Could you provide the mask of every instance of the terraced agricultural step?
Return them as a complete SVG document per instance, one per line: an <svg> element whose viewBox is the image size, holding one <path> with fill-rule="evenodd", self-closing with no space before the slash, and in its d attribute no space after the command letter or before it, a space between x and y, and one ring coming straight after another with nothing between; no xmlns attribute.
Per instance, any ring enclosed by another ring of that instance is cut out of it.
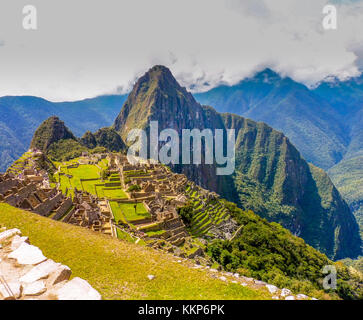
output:
<svg viewBox="0 0 363 320"><path fill-rule="evenodd" d="M192 221L193 224L197 224L198 222L202 220L206 217L208 216L207 212L203 212L202 210L202 212L195 216L193 216Z"/></svg>
<svg viewBox="0 0 363 320"><path fill-rule="evenodd" d="M208 224L210 225L206 225L205 228L199 229L193 232L192 233L193 236L200 237L206 234L213 225L214 224Z"/></svg>
<svg viewBox="0 0 363 320"><path fill-rule="evenodd" d="M219 220L215 223L218 225L223 222L229 220L231 218L229 214L227 214L224 218L220 219L217 219Z"/></svg>
<svg viewBox="0 0 363 320"><path fill-rule="evenodd" d="M204 211L201 207L200 209L194 211L193 213L194 215L198 215L200 213Z"/></svg>
<svg viewBox="0 0 363 320"><path fill-rule="evenodd" d="M191 229L193 230L194 229L198 229L201 225L205 224L208 220L211 220L209 216L207 215L201 220L200 220L196 223L194 223Z"/></svg>
<svg viewBox="0 0 363 320"><path fill-rule="evenodd" d="M229 215L228 212L225 212L219 217L223 220Z"/></svg>
<svg viewBox="0 0 363 320"><path fill-rule="evenodd" d="M200 228L199 227L199 231L204 233L207 232L208 229L213 225L212 221L209 221L209 222Z"/></svg>
<svg viewBox="0 0 363 320"><path fill-rule="evenodd" d="M197 228L193 230L192 231L193 235L194 233L198 233L202 232L205 233L207 229L209 229L213 224L214 223L210 220L207 220L205 224L201 225Z"/></svg>

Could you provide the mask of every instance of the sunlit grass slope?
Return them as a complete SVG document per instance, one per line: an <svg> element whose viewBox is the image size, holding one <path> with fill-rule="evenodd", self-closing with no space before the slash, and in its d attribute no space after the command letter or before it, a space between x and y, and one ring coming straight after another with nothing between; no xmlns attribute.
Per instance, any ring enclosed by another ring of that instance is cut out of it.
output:
<svg viewBox="0 0 363 320"><path fill-rule="evenodd" d="M95 233L90 230L51 220L32 213L20 210L5 204L0 204L0 225L10 228L19 228L25 236L29 236L31 243L39 247L47 257L69 266L73 270L73 275L86 279L93 287L99 291L104 299L264 299L269 297L265 292L252 290L237 284L228 283L212 278L204 271L189 268L183 263L177 263L175 258L168 254L159 252L149 248L111 238L107 236ZM152 281L146 277L150 274L156 276Z"/></svg>

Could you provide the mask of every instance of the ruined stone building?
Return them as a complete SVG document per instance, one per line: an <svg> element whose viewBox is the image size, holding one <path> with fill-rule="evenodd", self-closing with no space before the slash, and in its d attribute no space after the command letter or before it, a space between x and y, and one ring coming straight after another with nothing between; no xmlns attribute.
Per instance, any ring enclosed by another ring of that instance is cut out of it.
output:
<svg viewBox="0 0 363 320"><path fill-rule="evenodd" d="M65 215L72 206L72 200L64 196L61 192L56 189L47 188L43 188L44 180L44 176L35 174L33 170L23 171L22 178L16 177L11 174L0 175L0 200L18 208L31 211L43 216L50 217L56 220L58 220Z"/></svg>

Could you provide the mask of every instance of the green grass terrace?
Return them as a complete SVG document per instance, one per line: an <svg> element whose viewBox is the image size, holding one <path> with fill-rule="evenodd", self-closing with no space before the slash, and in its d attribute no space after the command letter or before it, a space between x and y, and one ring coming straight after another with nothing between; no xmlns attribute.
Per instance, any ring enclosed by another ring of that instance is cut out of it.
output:
<svg viewBox="0 0 363 320"><path fill-rule="evenodd" d="M152 217L150 215L142 203L119 203L116 201L110 201L110 205L114 218L116 222L120 221L126 224L130 224L133 225L133 223ZM136 213L135 210L135 204L136 204Z"/></svg>
<svg viewBox="0 0 363 320"><path fill-rule="evenodd" d="M117 199L127 199L126 193L122 190L119 174L111 174L104 182L101 178L102 171L107 169L107 159L103 159L96 165L81 164L75 168L68 168L66 167L77 163L79 158L62 163L54 163L61 169L55 176L56 181L59 182L61 191L65 194L68 189L67 195L74 196L74 188L85 191L100 198Z"/></svg>

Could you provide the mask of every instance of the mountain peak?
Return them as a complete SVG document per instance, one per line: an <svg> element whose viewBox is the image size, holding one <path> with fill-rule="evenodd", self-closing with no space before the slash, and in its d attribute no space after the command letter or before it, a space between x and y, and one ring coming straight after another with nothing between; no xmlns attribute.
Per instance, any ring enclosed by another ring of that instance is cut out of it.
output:
<svg viewBox="0 0 363 320"><path fill-rule="evenodd" d="M153 90L158 89L156 90L166 91L166 93L171 93L176 90L182 90L182 89L174 77L170 70L166 67L162 65L156 65L151 68L139 79L135 85L134 90L138 95L140 87L145 87L143 88L151 89L149 93Z"/></svg>
<svg viewBox="0 0 363 320"><path fill-rule="evenodd" d="M67 139L77 140L73 134L57 116L51 116L40 125L36 131L31 142L30 148L42 150L44 152L46 152L51 144L60 140Z"/></svg>
<svg viewBox="0 0 363 320"><path fill-rule="evenodd" d="M190 112L184 109L187 107L195 107L195 111L200 107L192 95L183 87L181 87L168 68L161 65L156 65L150 69L137 81L123 106L119 115L116 119L113 127L125 138L128 131L134 128L144 128L149 120L159 118L163 115L169 114L176 116L177 114L185 116Z"/></svg>
<svg viewBox="0 0 363 320"><path fill-rule="evenodd" d="M171 73L170 69L163 65L154 65L154 66L150 68L148 72L153 73L151 72L163 73L167 73L171 75Z"/></svg>
<svg viewBox="0 0 363 320"><path fill-rule="evenodd" d="M265 69L256 73L251 79L252 80L253 80L266 83L273 83L282 79L280 75L276 72L269 68L265 68Z"/></svg>

